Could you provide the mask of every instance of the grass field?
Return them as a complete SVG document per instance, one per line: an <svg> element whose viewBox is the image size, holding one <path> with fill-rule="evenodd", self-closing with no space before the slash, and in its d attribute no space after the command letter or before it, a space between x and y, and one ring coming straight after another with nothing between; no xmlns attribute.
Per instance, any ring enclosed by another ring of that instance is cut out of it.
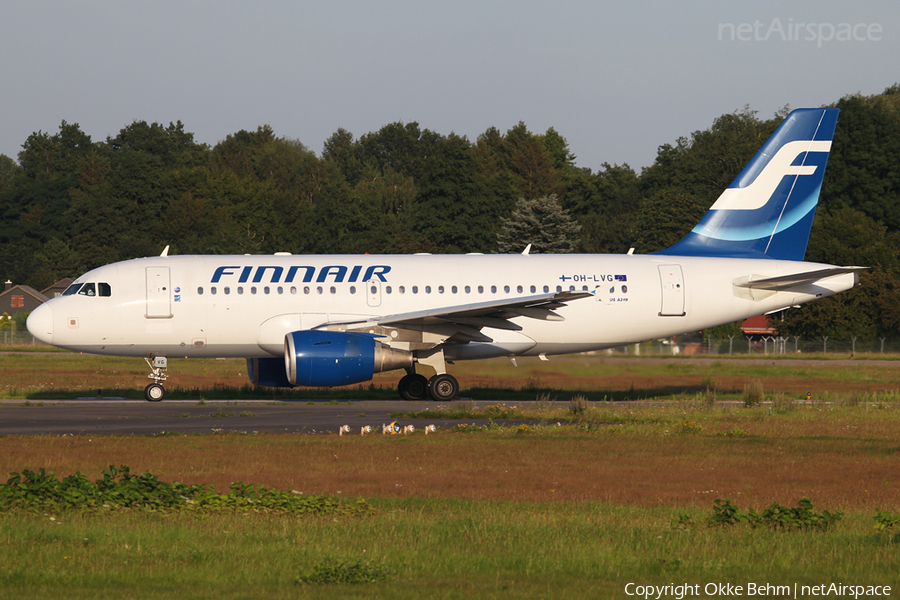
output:
<svg viewBox="0 0 900 600"><path fill-rule="evenodd" d="M900 407L890 365L860 362L792 365L741 361L594 361L577 358L524 366L527 378L556 383L594 380L593 386L629 392L631 378L647 377L633 388L670 400L660 402L571 404L562 398L584 388L546 385L559 395L528 406L535 425L509 428L489 427L406 437L324 437L285 435L203 435L55 437L0 437L0 471L44 468L63 476L79 471L94 480L109 464L130 466L133 472L151 471L163 480L212 485L223 491L236 481L347 500L363 497L376 509L369 517L307 517L249 512L208 514L137 509L65 512L16 510L0 513L0 598L213 598L627 598L625 584L702 586L718 583L744 586L738 596L748 597L747 584L799 586L835 583L900 588L900 524L878 533L874 517L880 509L900 517ZM748 526L708 527L716 498L728 498L743 511L796 506L803 496L811 499L814 511L842 512L842 518L824 531ZM543 386L511 379L500 360L486 374L462 373L460 377L492 379L500 389L536 389ZM767 396L760 406L713 402L728 394L740 399L744 384L763 380ZM61 371L129 368L65 359ZM333 575L337 583L296 583L317 568ZM233 373L236 361L209 361L196 368ZM509 404L481 408L484 417L516 414ZM360 571L374 583L341 583ZM44 362L44 379L66 381ZM814 402L798 402L808 389L814 392ZM14 364L1 356L0 369ZM16 386L33 386L23 377Z"/></svg>
<svg viewBox="0 0 900 600"><path fill-rule="evenodd" d="M884 355L859 356L853 360L836 355L797 361L796 356L776 355L741 359L715 358L701 360L677 358L642 358L600 354L553 357L548 363L534 358L518 359L518 368L506 359L455 363L450 369L460 382L462 395L483 399L534 399L539 393L549 393L562 400L581 393L591 400L665 398L699 392L711 387L724 397L739 397L745 385L754 379L762 382L766 390L801 397L810 392L816 397L837 393L896 392L900 361L886 360ZM149 371L142 359L92 356L70 353L0 353L0 399L25 398L34 399L67 398L95 395L98 388L108 395L142 398ZM371 383L328 390L254 388L248 385L245 360L187 359L169 358L169 398L237 398L241 397L304 398L396 398L397 372L377 373Z"/></svg>

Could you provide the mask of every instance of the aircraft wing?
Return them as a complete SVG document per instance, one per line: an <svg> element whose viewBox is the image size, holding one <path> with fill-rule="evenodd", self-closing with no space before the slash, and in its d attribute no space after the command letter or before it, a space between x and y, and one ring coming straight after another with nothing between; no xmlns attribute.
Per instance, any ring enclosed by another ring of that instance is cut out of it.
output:
<svg viewBox="0 0 900 600"><path fill-rule="evenodd" d="M386 315L357 322L327 323L322 328L341 331L356 330L366 330L371 333L383 333L389 330L399 330L407 332L395 341L411 341L421 343L427 348L443 342L459 343L478 342L491 342L492 338L481 333L482 327L512 331L520 331L523 327L510 319L521 317L551 321L563 321L564 317L553 311L572 301L593 296L587 292L557 292L501 299Z"/></svg>
<svg viewBox="0 0 900 600"><path fill-rule="evenodd" d="M751 278L742 278L734 282L735 287L747 288L752 290L785 291L801 288L825 279L849 273L856 273L867 268L855 266L851 267L837 267L781 276L756 279Z"/></svg>
<svg viewBox="0 0 900 600"><path fill-rule="evenodd" d="M377 320L377 325L394 327L415 326L420 327L425 325L453 323L462 325L479 327L489 327L519 331L522 327L508 320L512 318L522 316L541 320L558 321L565 319L553 310L562 307L571 301L592 296L589 292L556 292L508 299L503 299L387 315Z"/></svg>

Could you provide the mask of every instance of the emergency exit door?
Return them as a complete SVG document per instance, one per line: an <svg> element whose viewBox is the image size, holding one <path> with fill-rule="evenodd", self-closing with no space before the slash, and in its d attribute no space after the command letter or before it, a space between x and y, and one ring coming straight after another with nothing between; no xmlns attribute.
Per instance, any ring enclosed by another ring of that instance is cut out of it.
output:
<svg viewBox="0 0 900 600"><path fill-rule="evenodd" d="M660 316L685 316L685 296L683 276L682 270L680 265L671 264L658 266L661 284L661 305Z"/></svg>
<svg viewBox="0 0 900 600"><path fill-rule="evenodd" d="M171 295L170 272L169 267L146 267L147 305L146 318L171 318Z"/></svg>

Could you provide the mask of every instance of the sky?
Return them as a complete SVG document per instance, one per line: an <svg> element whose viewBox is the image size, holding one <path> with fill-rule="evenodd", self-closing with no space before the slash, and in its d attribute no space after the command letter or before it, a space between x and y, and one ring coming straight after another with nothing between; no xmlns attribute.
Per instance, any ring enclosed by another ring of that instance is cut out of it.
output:
<svg viewBox="0 0 900 600"><path fill-rule="evenodd" d="M154 0L150 2L112 1L0 0L0 153L15 158L29 135L38 131L57 133L61 122L76 123L95 141L102 141L136 120L165 124L181 121L197 142L214 145L231 134L269 124L278 136L298 140L320 156L324 141L342 126L357 138L393 122L413 122L444 135L453 132L474 141L491 126L505 132L522 120L534 134L552 127L567 140L578 166L598 171L604 163L630 165L638 171L653 162L660 146L709 127L717 116L750 107L766 119L785 106L796 108L830 104L851 93L875 94L900 81L900 1L878 0L850 3L842 0L727 2L599 2L595 0L513 0L245 1Z"/></svg>

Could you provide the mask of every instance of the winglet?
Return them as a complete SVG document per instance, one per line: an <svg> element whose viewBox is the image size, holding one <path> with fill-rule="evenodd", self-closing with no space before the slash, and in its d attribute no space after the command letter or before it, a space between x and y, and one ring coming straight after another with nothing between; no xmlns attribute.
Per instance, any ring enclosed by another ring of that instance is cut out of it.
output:
<svg viewBox="0 0 900 600"><path fill-rule="evenodd" d="M160 257L167 257L170 247L170 245L167 245L163 250L161 254L160 253Z"/></svg>

